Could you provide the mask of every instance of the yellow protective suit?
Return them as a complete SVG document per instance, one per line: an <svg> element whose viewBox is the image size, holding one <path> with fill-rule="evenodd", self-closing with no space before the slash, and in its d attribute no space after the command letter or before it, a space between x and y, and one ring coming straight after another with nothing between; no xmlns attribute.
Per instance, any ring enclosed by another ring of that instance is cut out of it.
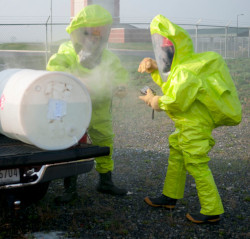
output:
<svg viewBox="0 0 250 239"><path fill-rule="evenodd" d="M113 140L114 136L112 124L112 114L111 110L113 90L118 86L127 82L128 78L128 73L122 66L118 57L106 49L103 52L101 62L98 66L90 70L81 65L77 54L74 49L72 42L70 41L62 44L59 48L58 52L51 57L47 65L47 70L52 71L61 71L71 73L84 82L89 90L92 102L92 116L88 131L89 134L94 145L110 147L110 155L108 156L96 158L96 170L100 173L106 173L113 170L114 164L112 159L113 145ZM73 31L81 27L93 27L104 26L112 23L112 16L104 9L97 5L92 5L85 8L78 14L67 28L69 34Z"/></svg>
<svg viewBox="0 0 250 239"><path fill-rule="evenodd" d="M154 71L151 75L156 84L160 86L164 95L159 98L159 105L160 109L164 110L175 123L176 131L169 138L169 143L170 151L168 168L163 190L163 194L171 198L178 199L183 198L186 176L186 170L194 177L201 206L201 213L205 215L218 215L224 212L223 206L211 172L208 166L208 162L210 159L207 154L214 145L214 141L211 135L213 129L221 125L235 125L241 122L241 107L235 87L223 58L215 52L207 52L198 54L194 53L192 41L189 35L185 30L171 22L162 15L158 15L152 21L150 28L152 34L159 34L171 40L174 45L175 52L170 74L166 82L163 82L158 70Z"/></svg>

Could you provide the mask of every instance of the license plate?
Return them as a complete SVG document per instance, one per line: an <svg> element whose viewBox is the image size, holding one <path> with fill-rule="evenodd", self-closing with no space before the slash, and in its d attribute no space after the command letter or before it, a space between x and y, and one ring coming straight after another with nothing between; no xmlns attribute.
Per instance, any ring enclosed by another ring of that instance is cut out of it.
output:
<svg viewBox="0 0 250 239"><path fill-rule="evenodd" d="M15 168L17 169L12 169L0 170L0 184L14 183L19 182L20 182L20 173L19 169Z"/></svg>

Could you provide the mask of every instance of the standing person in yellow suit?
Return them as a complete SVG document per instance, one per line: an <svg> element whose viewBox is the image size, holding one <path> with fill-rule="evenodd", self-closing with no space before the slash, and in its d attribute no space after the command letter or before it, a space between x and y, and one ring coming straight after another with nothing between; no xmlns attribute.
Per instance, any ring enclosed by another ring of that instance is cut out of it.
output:
<svg viewBox="0 0 250 239"><path fill-rule="evenodd" d="M60 45L58 52L51 57L47 65L47 70L52 71L61 71L71 73L84 82L89 90L92 103L92 116L88 131L91 140L94 145L110 147L110 155L96 158L96 169L99 173L100 179L96 189L100 192L116 195L126 195L128 190L116 187L112 180L112 172L114 168L114 163L112 159L114 133L113 133L111 108L112 104L112 98L114 94L120 97L126 96L126 83L128 79L128 73L122 66L118 57L106 49L112 22L112 15L105 9L98 5L89 5L81 10L74 18L66 29L70 35L71 41L65 42ZM69 202L77 196L77 192L76 187L77 177L69 177L64 180L65 191L63 195L57 198L57 202Z"/></svg>
<svg viewBox="0 0 250 239"><path fill-rule="evenodd" d="M139 97L156 111L165 111L167 114L175 123L176 130L169 138L170 155L168 161L168 168L162 194L161 196L156 198L147 197L143 200L150 206L157 207L174 208L178 199L183 199L186 176L186 171L194 177L201 207L200 212L189 213L185 216L194 223L199 223L216 222L220 220L220 215L224 213L223 205L211 172L208 166L209 159L208 154L214 144L214 140L211 134L213 129L219 126L226 125L236 125L240 123L241 119L241 107L235 87L226 64L221 56L215 52L195 53L193 48L193 44L189 35L185 30L171 22L162 15L158 15L152 20L150 28L156 61L150 58L143 59L139 66L138 71L150 73L154 82L161 87L163 95L161 96L154 95L150 89L147 90L147 95Z"/></svg>

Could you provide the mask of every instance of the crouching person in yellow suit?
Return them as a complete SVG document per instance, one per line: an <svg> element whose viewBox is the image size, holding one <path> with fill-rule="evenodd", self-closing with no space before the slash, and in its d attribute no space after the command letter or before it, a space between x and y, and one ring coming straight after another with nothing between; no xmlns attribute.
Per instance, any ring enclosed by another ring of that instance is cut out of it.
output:
<svg viewBox="0 0 250 239"><path fill-rule="evenodd" d="M211 134L213 129L219 126L226 125L236 125L240 123L241 119L241 108L236 89L229 73L228 67L221 56L215 52L195 53L193 47L192 41L189 35L185 30L171 22L162 15L158 15L152 20L150 28L156 61L150 58L145 58L139 66L138 71L142 73L146 72L151 74L153 81L161 88L163 95L161 96L154 95L150 89L147 90L147 95L139 97L156 111L165 111L167 114L175 123L176 130L169 138L170 155L168 161L168 167L162 195L156 198L146 197L145 202L151 206L156 207L174 208L177 200L183 198L186 176L186 170L195 180L196 186L201 207L200 212L189 213L185 216L194 223L199 223L216 222L220 220L220 215L224 213L223 205L211 172L208 166L209 158L208 153L214 145L214 140Z"/></svg>

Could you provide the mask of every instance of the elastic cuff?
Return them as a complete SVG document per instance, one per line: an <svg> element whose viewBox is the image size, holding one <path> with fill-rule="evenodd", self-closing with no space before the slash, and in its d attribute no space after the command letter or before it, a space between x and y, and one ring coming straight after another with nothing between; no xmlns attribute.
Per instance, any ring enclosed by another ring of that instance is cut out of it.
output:
<svg viewBox="0 0 250 239"><path fill-rule="evenodd" d="M159 106L159 98L162 96L154 96L151 102L151 106L154 110L158 111L162 111Z"/></svg>

